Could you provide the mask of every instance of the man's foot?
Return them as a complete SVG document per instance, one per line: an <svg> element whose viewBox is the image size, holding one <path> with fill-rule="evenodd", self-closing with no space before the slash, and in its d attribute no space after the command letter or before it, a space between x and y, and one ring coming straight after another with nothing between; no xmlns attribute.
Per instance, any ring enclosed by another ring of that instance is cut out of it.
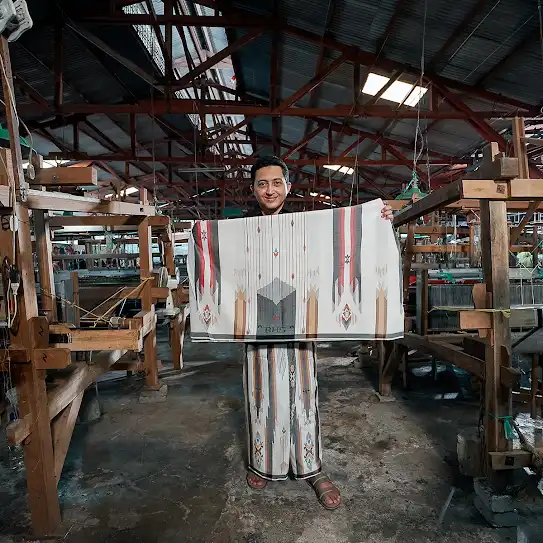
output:
<svg viewBox="0 0 543 543"><path fill-rule="evenodd" d="M264 479L252 472L248 472L247 475L246 479L248 484L251 488L256 490L260 490L264 489L267 485L267 480Z"/></svg>
<svg viewBox="0 0 543 543"><path fill-rule="evenodd" d="M314 490L321 505L328 510L333 510L338 508L341 503L341 496L339 491L327 475L322 473L306 480Z"/></svg>

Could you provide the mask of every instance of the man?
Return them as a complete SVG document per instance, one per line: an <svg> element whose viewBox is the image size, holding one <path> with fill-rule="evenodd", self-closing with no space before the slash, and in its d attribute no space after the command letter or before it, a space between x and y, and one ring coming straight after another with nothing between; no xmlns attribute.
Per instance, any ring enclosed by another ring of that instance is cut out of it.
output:
<svg viewBox="0 0 543 543"><path fill-rule="evenodd" d="M251 488L258 490L263 489L269 481L286 480L290 471L296 479L306 479L315 491L322 506L330 510L336 509L341 503L340 492L330 479L322 472L320 427L318 403L315 350L314 343L264 343L247 345L244 369L244 383L247 417L248 449L248 467L247 482ZM291 187L288 169L284 162L276 157L261 157L251 170L254 193L262 215L284 214L284 204ZM382 211L382 218L392 220L391 207L386 204Z"/></svg>

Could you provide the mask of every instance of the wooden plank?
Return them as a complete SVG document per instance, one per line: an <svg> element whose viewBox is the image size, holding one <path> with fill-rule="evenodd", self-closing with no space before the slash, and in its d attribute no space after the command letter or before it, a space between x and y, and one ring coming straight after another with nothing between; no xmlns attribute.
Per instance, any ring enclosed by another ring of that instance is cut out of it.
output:
<svg viewBox="0 0 543 543"><path fill-rule="evenodd" d="M486 351L486 342L482 339L471 336L466 336L463 340L463 348L466 353L479 359L484 360L485 355Z"/></svg>
<svg viewBox="0 0 543 543"><path fill-rule="evenodd" d="M496 452L504 452L511 449L512 444L506 439L502 417L511 416L512 410L511 391L502 386L502 368L511 368L511 338L508 318L501 312L495 312L491 314L492 325L486 346L485 361L485 412L484 416L485 440L485 453ZM487 294L487 307L506 311L510 311L509 262L509 227L507 221L507 207L505 201L494 201L482 200L480 210L481 234L480 240L481 246L483 276ZM505 486L506 480L492 469L491 465L487 463L486 474L492 484L497 488ZM483 153L485 162L489 163L497 154L497 146L495 143L486 147ZM510 191L513 191L512 184L519 180L515 179L510 182Z"/></svg>
<svg viewBox="0 0 543 543"><path fill-rule="evenodd" d="M50 223L51 227L59 227L70 226L74 227L79 226L133 226L137 227L141 221L145 218L144 216L120 215L78 215L76 216L55 216L50 218ZM153 227L167 227L170 223L170 218L166 216L155 216L149 219ZM189 223L180 223L183 224L191 224Z"/></svg>
<svg viewBox="0 0 543 543"><path fill-rule="evenodd" d="M453 234L455 231L454 227L446 226L423 226L415 225L415 235L428 235L437 234L435 235ZM459 235L465 235L469 234L469 228L463 227L457 227L456 232ZM408 230L407 226L403 226L399 228L399 232L403 234L407 234Z"/></svg>
<svg viewBox="0 0 543 543"><path fill-rule="evenodd" d="M520 390L520 382L522 373L520 369L504 366L500 367L500 380L502 385L507 388L513 390Z"/></svg>
<svg viewBox="0 0 543 543"><path fill-rule="evenodd" d="M416 334L408 333L403 338L396 341L411 349L414 349L432 355L441 360L450 363L475 375L481 379L484 375L484 365L483 361L467 354L461 350L458 346L443 342L431 341L429 336L423 337Z"/></svg>
<svg viewBox="0 0 543 543"><path fill-rule="evenodd" d="M81 393L96 380L98 376L106 372L129 351L119 351L98 353L93 356L92 364L81 363L74 364L74 370L64 383L47 393L45 414L47 418L47 427L50 427L50 422ZM20 419L9 424L7 430L8 442L12 445L20 445L30 434L33 419L31 415L23 415ZM53 455L51 455L51 468L53 465Z"/></svg>
<svg viewBox="0 0 543 543"><path fill-rule="evenodd" d="M0 184L7 187L10 183L10 179L12 178L13 174L13 168L12 157L11 152L9 148L0 148Z"/></svg>
<svg viewBox="0 0 543 543"><path fill-rule="evenodd" d="M52 427L53 447L54 451L55 471L55 478L58 485L75 425L84 393L80 392L74 399L53 422Z"/></svg>
<svg viewBox="0 0 543 543"><path fill-rule="evenodd" d="M491 469L497 471L518 469L531 466L533 463L532 455L530 452L522 450L510 450L512 451L500 452L492 452L488 453L489 459L489 465ZM543 454L542 450L540 454Z"/></svg>
<svg viewBox="0 0 543 543"><path fill-rule="evenodd" d="M58 318L57 313L57 307L55 295L55 287L52 260L52 250L50 226L48 214L41 210L35 210L33 213L36 244L36 249L38 261L38 270L40 286L40 299L41 307L50 322L56 322Z"/></svg>
<svg viewBox="0 0 543 543"><path fill-rule="evenodd" d="M467 211L480 209L480 200L464 198L448 204L442 208L451 212L458 211ZM530 203L533 199L527 198L523 200L507 200L506 204L509 211L526 211L528 208ZM388 202L395 211L400 210L410 203L410 200L389 200ZM538 206L538 211L543 211L543 203ZM0 202L1 200L1 186L0 188Z"/></svg>
<svg viewBox="0 0 543 543"><path fill-rule="evenodd" d="M461 244L453 245L437 245L431 244L429 245L414 245L411 250L413 254L443 253L446 254L448 253L453 254L468 254L470 249L469 245L459 245Z"/></svg>
<svg viewBox="0 0 543 543"><path fill-rule="evenodd" d="M141 311L138 313L130 320L140 332L140 336L143 338L150 333L152 329L156 327L157 320L154 305L151 310L147 311ZM129 328L134 328L133 324Z"/></svg>
<svg viewBox="0 0 543 543"><path fill-rule="evenodd" d="M75 328L74 324L68 323L59 323L55 324L49 324L49 333L56 335L69 335Z"/></svg>
<svg viewBox="0 0 543 543"><path fill-rule="evenodd" d="M488 313L477 311L459 311L460 329L464 330L485 329L491 329L491 317L490 313Z"/></svg>
<svg viewBox="0 0 543 543"><path fill-rule="evenodd" d="M541 353L533 353L532 356L531 379L530 404L530 408L531 418L535 420L538 418L538 408L537 397L539 393L539 370L541 357Z"/></svg>
<svg viewBox="0 0 543 543"><path fill-rule="evenodd" d="M79 307L80 303L79 296L79 275L77 271L73 271L69 274L72 282L72 292L73 314L73 323L75 327L80 327L80 311Z"/></svg>
<svg viewBox="0 0 543 543"><path fill-rule="evenodd" d="M502 200L508 198L509 187L509 183L505 182L497 182L492 179L480 179L476 180L462 180L461 184L462 190L462 198L471 199L495 199Z"/></svg>
<svg viewBox="0 0 543 543"><path fill-rule="evenodd" d="M540 179L532 179L518 178L510 181L510 197L515 199L532 200L543 200L543 187Z"/></svg>
<svg viewBox="0 0 543 543"><path fill-rule="evenodd" d="M404 209L394 217L393 224L397 227L408 223L416 219L448 204L456 201L462 198L462 180L459 180L436 190L427 196L413 203L408 207Z"/></svg>
<svg viewBox="0 0 543 543"><path fill-rule="evenodd" d="M90 329L75 329L70 331L68 343L59 343L54 345L55 348L63 348L72 351L110 351L123 350L142 351L142 340L140 331L136 329Z"/></svg>
<svg viewBox="0 0 543 543"><path fill-rule="evenodd" d="M41 169L36 172L36 178L32 181L32 185L55 186L92 186L97 185L97 170L93 167L82 167L78 168L64 167L54 167L52 168L45 168Z"/></svg>
<svg viewBox="0 0 543 543"><path fill-rule="evenodd" d="M515 244L518 240L523 230L533 217L535 213L542 201L541 200L537 200L531 203L525 215L519 225L515 227L510 230L510 245Z"/></svg>
<svg viewBox="0 0 543 543"><path fill-rule="evenodd" d="M154 206L125 202L114 200L100 200L95 198L76 196L64 193L56 192L51 192L29 189L27 192L27 204L30 209L79 212L128 215L126 214L148 216L155 215L156 211Z"/></svg>
<svg viewBox="0 0 543 543"><path fill-rule="evenodd" d="M512 142L515 155L519 162L519 177L526 179L529 177L529 166L527 150L525 138L525 123L524 118L518 117L514 117L512 124Z"/></svg>
<svg viewBox="0 0 543 543"><path fill-rule="evenodd" d="M505 156L505 154L500 152L496 154L491 162L485 162L476 170L471 178L476 179L486 179L509 180L520 176L518 159Z"/></svg>
<svg viewBox="0 0 543 543"><path fill-rule="evenodd" d="M186 306L181 309L180 313L173 318L170 323L171 329L170 342L171 342L173 365L174 369L179 370L183 369L184 364L183 361L183 347L185 334L189 319L189 306Z"/></svg>
<svg viewBox="0 0 543 543"><path fill-rule="evenodd" d="M35 367L40 370L63 369L69 366L72 362L70 349L62 348L43 348L41 349L34 349L32 353L32 362Z"/></svg>
<svg viewBox="0 0 543 543"><path fill-rule="evenodd" d="M156 352L156 330L154 327L151 332L144 337L143 342L145 373L145 387L149 389L158 390L160 387L158 376L158 366ZM153 276L152 273L152 258L151 229L148 218L140 223L138 231L140 252L140 280L143 281ZM152 282L148 280L142 290L141 297L141 305L143 311L154 311L152 287Z"/></svg>
<svg viewBox="0 0 543 543"><path fill-rule="evenodd" d="M153 301L156 300L163 301L167 299L169 297L170 293L170 289L166 287L152 287L151 290L151 294Z"/></svg>
<svg viewBox="0 0 543 543"><path fill-rule="evenodd" d="M162 236L163 249L163 265L167 268L169 276L176 276L176 270L174 256L174 244L172 238L172 233L170 228L167 228L165 232Z"/></svg>
<svg viewBox="0 0 543 543"><path fill-rule="evenodd" d="M17 349L9 348L11 349L0 349L0 359L2 362L2 371L10 371L10 364L22 364L31 362L31 358L29 354L28 350L23 348Z"/></svg>
<svg viewBox="0 0 543 543"><path fill-rule="evenodd" d="M54 476L54 468L51 432L47 410L47 399L45 385L45 371L36 369L33 364L21 364L15 366L12 373L18 396L20 416L29 422L33 437L25 443L24 454L28 496L33 534L36 537L53 535L60 524L60 511ZM18 219L18 231L4 230L0 231L0 262L6 257L18 264L21 280L21 284L18 296L18 316L16 322L17 329L11 328L10 345L30 349L35 348L35 339L32 335L29 320L38 316L38 312L30 230L30 219L28 209L22 200L26 198L23 174L18 118L15 108L14 100L7 98L15 96L8 40L3 35L0 39L0 54L3 68L1 74L5 113L10 139L10 151L12 159L11 181L16 189L13 210Z"/></svg>

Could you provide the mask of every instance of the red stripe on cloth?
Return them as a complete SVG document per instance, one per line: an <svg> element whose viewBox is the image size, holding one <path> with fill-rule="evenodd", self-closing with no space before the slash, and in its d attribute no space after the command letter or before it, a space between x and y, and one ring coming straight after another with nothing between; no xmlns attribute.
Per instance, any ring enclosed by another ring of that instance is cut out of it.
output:
<svg viewBox="0 0 543 543"><path fill-rule="evenodd" d="M196 242L198 249L198 255L200 271L199 282L199 289L201 296L203 293L205 281L205 261L203 249L202 236L202 227L201 225L202 221L196 222Z"/></svg>
<svg viewBox="0 0 543 543"><path fill-rule="evenodd" d="M344 291L345 277L345 208L340 208L339 237L338 250L340 251L339 258L339 265L338 288L338 293L340 297Z"/></svg>
<svg viewBox="0 0 543 543"><path fill-rule="evenodd" d="M209 226L209 224L206 220L207 232L207 240L209 259L210 276L209 280L209 284L211 292L215 291L216 274L215 269L215 264L213 256L212 245L212 239L211 241L212 234L212 230Z"/></svg>
<svg viewBox="0 0 543 543"><path fill-rule="evenodd" d="M356 252L356 246L355 248L356 238L356 215L355 210L352 206L350 209L350 239L351 243L350 254L350 279L351 291L354 296L356 278L355 277L355 260L354 256Z"/></svg>

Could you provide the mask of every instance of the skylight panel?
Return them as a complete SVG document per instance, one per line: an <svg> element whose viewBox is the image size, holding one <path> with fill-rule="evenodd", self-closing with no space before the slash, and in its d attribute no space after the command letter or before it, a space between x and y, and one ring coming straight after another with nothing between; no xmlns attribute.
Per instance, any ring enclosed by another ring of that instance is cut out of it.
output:
<svg viewBox="0 0 543 543"><path fill-rule="evenodd" d="M426 93L427 89L423 87L417 86L404 82L398 80L391 84L389 88L382 94L381 98L400 104L403 103L408 106L415 107ZM373 96L376 96L390 80L390 78L374 73L370 73L362 90L363 93Z"/></svg>

